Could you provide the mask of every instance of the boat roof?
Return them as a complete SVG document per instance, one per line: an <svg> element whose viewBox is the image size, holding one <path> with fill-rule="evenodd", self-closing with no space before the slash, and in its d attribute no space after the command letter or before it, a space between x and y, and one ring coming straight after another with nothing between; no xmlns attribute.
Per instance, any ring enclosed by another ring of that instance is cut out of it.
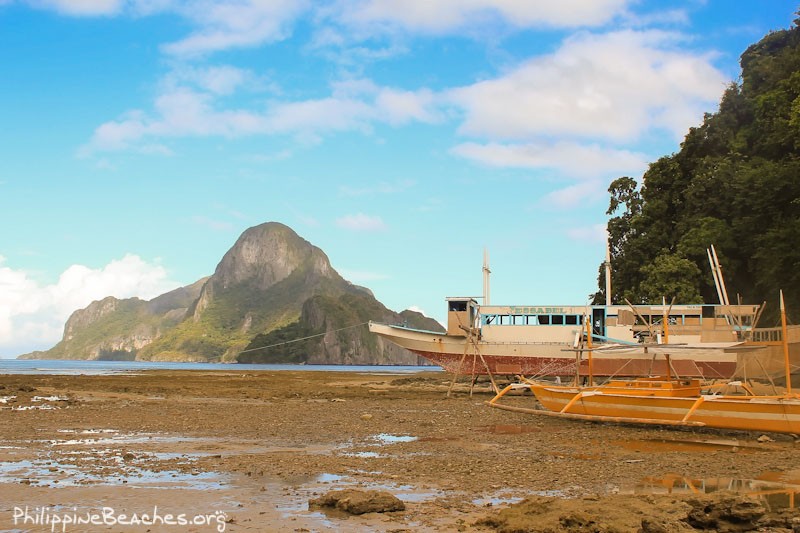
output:
<svg viewBox="0 0 800 533"><path fill-rule="evenodd" d="M463 296L465 297L446 297L446 301L471 301L477 304L477 300L475 299L478 297Z"/></svg>

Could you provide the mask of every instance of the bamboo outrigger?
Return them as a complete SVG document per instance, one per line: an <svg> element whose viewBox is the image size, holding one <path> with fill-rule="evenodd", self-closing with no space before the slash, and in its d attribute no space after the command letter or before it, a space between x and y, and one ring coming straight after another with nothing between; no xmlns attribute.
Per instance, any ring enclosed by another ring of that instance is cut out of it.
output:
<svg viewBox="0 0 800 533"><path fill-rule="evenodd" d="M702 426L727 429L800 434L800 395L792 392L785 307L782 292L780 298L786 390L783 394L765 395L757 394L742 381L734 381L710 386L697 379L681 379L668 373L667 377L612 380L600 385L593 385L591 374L587 386L553 384L528 380L508 386L488 402L490 406L511 411L573 419L610 422L683 426ZM531 408L502 404L498 401L510 391L519 388L530 389L544 409ZM590 343L588 351L591 361L592 352Z"/></svg>

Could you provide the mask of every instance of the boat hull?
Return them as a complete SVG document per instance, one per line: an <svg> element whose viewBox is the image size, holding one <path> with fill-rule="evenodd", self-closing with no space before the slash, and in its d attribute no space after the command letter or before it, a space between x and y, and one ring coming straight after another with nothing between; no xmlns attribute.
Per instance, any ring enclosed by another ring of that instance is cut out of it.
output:
<svg viewBox="0 0 800 533"><path fill-rule="evenodd" d="M466 337L450 335L370 322L369 327L371 332L415 353L450 372L463 375L476 375L495 374L537 376L588 376L590 372L588 361L584 359L579 362L571 345L566 342L488 342L482 339L472 346ZM591 372L594 376L608 376L631 377L646 375L662 375L667 373L667 363L663 357L657 357L636 347L623 350L596 350L593 355ZM681 376L710 378L730 378L735 373L737 362L736 356L717 349L675 355L670 358L672 372Z"/></svg>
<svg viewBox="0 0 800 533"><path fill-rule="evenodd" d="M611 389L577 389L573 387L562 387L531 384L530 388L543 407L551 412L590 417L620 421L656 423L661 420L667 423L687 423L723 429L788 433L800 433L800 399L792 397L736 396L718 396L688 397L652 394L619 393ZM576 400L577 393L582 395Z"/></svg>

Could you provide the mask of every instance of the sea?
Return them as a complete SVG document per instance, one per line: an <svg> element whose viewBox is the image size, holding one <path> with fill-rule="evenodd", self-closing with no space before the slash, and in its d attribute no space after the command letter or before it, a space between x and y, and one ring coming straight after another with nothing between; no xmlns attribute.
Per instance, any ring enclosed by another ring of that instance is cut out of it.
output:
<svg viewBox="0 0 800 533"><path fill-rule="evenodd" d="M0 359L0 374L86 375L104 375L122 373L134 373L150 370L191 370L214 371L313 371L346 372L381 374L412 374L420 372L442 372L441 367L433 366L357 365L309 365L287 364L232 364L176 362L114 361L79 360L34 360Z"/></svg>

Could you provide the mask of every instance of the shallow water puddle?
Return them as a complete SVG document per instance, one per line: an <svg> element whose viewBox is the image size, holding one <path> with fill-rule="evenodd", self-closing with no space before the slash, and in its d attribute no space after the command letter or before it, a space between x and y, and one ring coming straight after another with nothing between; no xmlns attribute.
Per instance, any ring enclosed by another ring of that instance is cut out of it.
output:
<svg viewBox="0 0 800 533"><path fill-rule="evenodd" d="M383 455L377 452L365 451L358 452L346 452L341 455L350 457L367 458L377 458L384 457Z"/></svg>
<svg viewBox="0 0 800 533"><path fill-rule="evenodd" d="M482 426L477 429L488 433L500 435L521 434L533 433L540 430L539 426L527 425L497 424L493 425Z"/></svg>
<svg viewBox="0 0 800 533"><path fill-rule="evenodd" d="M145 488L179 488L195 490L219 489L226 485L227 477L215 472L200 471L193 465L200 458L213 454L214 443L201 438L139 433L126 434L114 429L91 429L62 429L57 432L75 438L32 440L26 448L6 446L9 451L0 465L0 483L19 483L40 487L67 487L97 485L127 486Z"/></svg>
<svg viewBox="0 0 800 533"><path fill-rule="evenodd" d="M569 491L553 489L540 491L524 490L524 496L519 495L519 491L514 491L502 490L492 494L486 495L472 500L473 504L486 507L498 505L507 505L517 503L521 501L526 497L533 496L538 496L558 498L566 498L570 497Z"/></svg>
<svg viewBox="0 0 800 533"><path fill-rule="evenodd" d="M59 429L56 433L62 433L77 434L75 433L84 434L102 434L107 433L112 434L119 433L119 431L114 429L84 429L80 430L74 429Z"/></svg>
<svg viewBox="0 0 800 533"><path fill-rule="evenodd" d="M0 396L0 402L4 407L0 407L0 409L10 409L16 411L39 410L48 410L61 409L62 407L58 405L53 405L53 403L64 402L68 402L70 398L59 396L35 396L30 399L31 405L14 405L7 407L4 406L11 404L17 403L17 396L14 395L10 396Z"/></svg>
<svg viewBox="0 0 800 533"><path fill-rule="evenodd" d="M87 468L79 458L71 462L46 459L25 460L0 463L0 483L22 483L27 485L43 487L69 487L89 485L126 485L132 487L163 488L180 488L198 490L208 490L225 488L225 478L220 474L212 472L184 472L172 469L157 471L133 464L117 465L121 460L99 465L94 462L97 458L86 457L82 459L93 462L93 468Z"/></svg>
<svg viewBox="0 0 800 533"><path fill-rule="evenodd" d="M404 435L397 435L381 433L371 437L372 440L376 441L380 444L384 445L397 443L412 442L418 440L418 437L414 436Z"/></svg>
<svg viewBox="0 0 800 533"><path fill-rule="evenodd" d="M721 491L729 491L756 497L772 509L787 508L794 508L800 501L800 486L797 471L790 474L785 473L769 472L760 477L765 479L746 479L722 477L718 478L697 479L678 475L669 475L661 477L652 477L646 478L624 491L625 493L642 494L706 494Z"/></svg>
<svg viewBox="0 0 800 533"><path fill-rule="evenodd" d="M88 446L134 444L162 445L173 444L182 444L194 442L206 442L210 439L180 436L176 436L142 433L137 433L123 434L116 430L110 429L102 429L76 430L65 429L57 431L60 433L82 435L104 435L100 437L92 437L68 439L59 440L53 439L46 441L52 446Z"/></svg>
<svg viewBox="0 0 800 533"><path fill-rule="evenodd" d="M35 396L30 400L33 402L49 402L64 401L68 401L70 398L63 396Z"/></svg>
<svg viewBox="0 0 800 533"><path fill-rule="evenodd" d="M714 439L710 440L648 439L640 440L622 440L612 441L611 444L632 451L650 453L679 452L710 452L719 451L735 453L755 453L762 450L762 448L742 443L737 440Z"/></svg>

